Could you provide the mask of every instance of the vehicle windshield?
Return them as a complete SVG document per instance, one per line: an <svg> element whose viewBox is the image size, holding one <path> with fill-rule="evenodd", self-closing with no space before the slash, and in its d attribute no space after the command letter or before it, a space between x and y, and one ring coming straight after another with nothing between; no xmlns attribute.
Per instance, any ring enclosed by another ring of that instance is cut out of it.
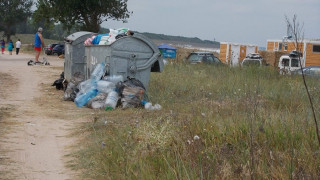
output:
<svg viewBox="0 0 320 180"><path fill-rule="evenodd" d="M260 66L261 64L259 60L244 60L242 64L244 66Z"/></svg>
<svg viewBox="0 0 320 180"><path fill-rule="evenodd" d="M202 56L195 54L191 54L188 58L189 61L201 61L201 60L203 56Z"/></svg>
<svg viewBox="0 0 320 180"><path fill-rule="evenodd" d="M289 66L289 59L283 59L282 62L283 66Z"/></svg>
<svg viewBox="0 0 320 180"><path fill-rule="evenodd" d="M214 56L204 56L203 58L203 62L208 63L212 63L210 64L214 63L212 64L218 64L222 62L216 57Z"/></svg>
<svg viewBox="0 0 320 180"><path fill-rule="evenodd" d="M300 67L299 63L299 59L292 59L291 62L291 67Z"/></svg>

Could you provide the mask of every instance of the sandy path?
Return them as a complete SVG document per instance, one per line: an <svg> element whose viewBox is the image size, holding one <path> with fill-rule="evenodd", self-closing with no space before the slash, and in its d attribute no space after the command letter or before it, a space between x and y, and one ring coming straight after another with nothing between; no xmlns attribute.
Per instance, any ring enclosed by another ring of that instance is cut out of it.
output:
<svg viewBox="0 0 320 180"><path fill-rule="evenodd" d="M8 106L13 107L14 110L11 115L6 121L10 121L13 124L5 135L0 138L0 159L2 162L0 166L0 176L3 171L3 179L37 179L54 180L73 179L73 172L65 167L66 158L64 157L69 151L68 147L73 141L68 135L71 122L53 117L49 117L42 113L44 111L43 107L35 103L34 99L41 96L44 92L40 91L40 86L43 81L48 81L53 82L52 79L46 79L40 78L39 72L44 72L48 70L48 66L27 66L27 61L34 58L32 56L24 54L18 55L0 55L0 72L9 74L15 78L17 83L8 84L4 85L0 83L1 88L10 88L10 93L4 97L0 97L0 107L4 107ZM49 59L52 66L62 67L64 61L55 57Z"/></svg>

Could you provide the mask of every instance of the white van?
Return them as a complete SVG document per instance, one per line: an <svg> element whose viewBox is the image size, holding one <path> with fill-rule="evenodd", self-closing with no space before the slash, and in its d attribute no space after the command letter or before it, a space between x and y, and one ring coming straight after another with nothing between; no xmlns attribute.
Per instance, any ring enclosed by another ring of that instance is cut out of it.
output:
<svg viewBox="0 0 320 180"><path fill-rule="evenodd" d="M279 60L278 67L278 71L279 69L280 74L291 74L291 72L295 71L301 68L299 60L299 55L302 62L304 60L301 57L301 53L300 53L296 51L292 51L290 54L281 56Z"/></svg>

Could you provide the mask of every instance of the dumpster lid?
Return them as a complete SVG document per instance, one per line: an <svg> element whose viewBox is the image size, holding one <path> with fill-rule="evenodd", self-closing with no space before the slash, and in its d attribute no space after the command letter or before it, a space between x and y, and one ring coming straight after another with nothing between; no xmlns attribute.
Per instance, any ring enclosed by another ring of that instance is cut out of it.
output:
<svg viewBox="0 0 320 180"><path fill-rule="evenodd" d="M76 40L81 37L85 35L92 34L94 34L92 32L82 31L78 31L80 32L76 32L72 34L65 38L65 39L67 42L71 42Z"/></svg>

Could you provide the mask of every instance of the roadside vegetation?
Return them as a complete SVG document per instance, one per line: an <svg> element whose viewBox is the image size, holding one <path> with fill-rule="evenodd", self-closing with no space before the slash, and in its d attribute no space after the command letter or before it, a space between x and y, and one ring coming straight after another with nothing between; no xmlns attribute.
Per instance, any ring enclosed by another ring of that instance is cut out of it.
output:
<svg viewBox="0 0 320 180"><path fill-rule="evenodd" d="M301 77L280 76L273 68L243 68L215 67L208 65L191 65L182 63L169 63L163 73L151 73L148 95L150 101L162 105L163 109L159 111L149 111L142 109L130 109L122 110L120 107L113 111L93 110L85 112L90 114L89 121L76 129L75 136L82 138L74 149L76 153L69 155L76 159L68 164L75 169L82 171L85 178L94 179L230 179L238 178L269 179L319 179L320 167L319 147L316 137L315 129L310 108ZM317 113L320 109L319 81L315 79L307 80Z"/></svg>

